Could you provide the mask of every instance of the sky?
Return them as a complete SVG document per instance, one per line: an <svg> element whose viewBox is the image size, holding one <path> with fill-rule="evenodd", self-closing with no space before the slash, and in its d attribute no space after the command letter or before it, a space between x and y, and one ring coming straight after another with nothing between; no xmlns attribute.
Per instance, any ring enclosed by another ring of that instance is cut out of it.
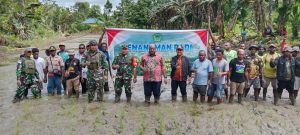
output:
<svg viewBox="0 0 300 135"><path fill-rule="evenodd" d="M92 5L99 5L103 11L104 7L104 6L107 0L52 0L57 2L55 3L57 4L64 7L69 7L73 6L76 2L88 2ZM112 2L113 8L114 10L115 8L118 4L119 4L121 0L110 0L111 4ZM39 0L42 1L44 0Z"/></svg>

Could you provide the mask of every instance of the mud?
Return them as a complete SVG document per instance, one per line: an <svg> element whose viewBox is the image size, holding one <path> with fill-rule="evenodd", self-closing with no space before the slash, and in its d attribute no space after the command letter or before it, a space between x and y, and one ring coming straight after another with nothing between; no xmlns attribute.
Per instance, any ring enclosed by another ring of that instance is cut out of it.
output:
<svg viewBox="0 0 300 135"><path fill-rule="evenodd" d="M163 91L161 97L161 101L159 105L155 105L151 103L150 107L145 107L143 101L144 100L142 82L142 78L138 77L138 83L133 85L133 95L131 104L126 103L125 93L122 93L122 102L117 104L113 103L114 98L113 85L110 80L110 92L105 94L105 102L95 102L87 104L87 95L81 95L78 101L74 98L69 99L63 96L58 97L46 96L46 90L43 91L43 98L36 100L30 98L19 103L13 104L11 102L15 93L16 86L15 65L0 67L0 134L18 134L26 135L55 134L74 134L78 135L85 134L122 134L127 135L136 134L138 135L147 134L151 135L156 134L165 134L169 135L178 134L207 134L211 135L226 134L270 134L275 135L284 134L295 135L300 134L300 109L298 104L296 107L289 105L288 94L285 90L283 97L280 101L278 106L272 105L272 89L268 90L268 101L264 102L260 98L258 102L253 101L253 91L245 100L244 105L237 104L236 99L234 104L213 105L196 103L192 102L192 87L188 84L188 103L181 103L180 93L178 93L178 101L173 104L170 100L171 96L170 83L162 86ZM97 36L85 36L80 38L74 39L64 42L68 48L77 48L78 43L85 43L92 39L97 39Z"/></svg>

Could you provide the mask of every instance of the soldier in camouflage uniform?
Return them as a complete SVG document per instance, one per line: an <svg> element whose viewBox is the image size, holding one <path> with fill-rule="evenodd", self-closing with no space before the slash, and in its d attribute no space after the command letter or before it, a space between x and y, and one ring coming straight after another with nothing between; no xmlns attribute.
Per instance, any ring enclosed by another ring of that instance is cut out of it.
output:
<svg viewBox="0 0 300 135"><path fill-rule="evenodd" d="M23 98L25 90L26 90L30 89L32 92L35 98L40 98L41 96L41 92L38 90L37 81L41 82L34 60L32 60L30 56L31 56L32 53L31 48L27 48L24 53L25 53L25 55L24 57L20 59L20 64L18 67L16 72L17 76L17 83L18 87L14 98L13 103L15 103L19 101Z"/></svg>
<svg viewBox="0 0 300 135"><path fill-rule="evenodd" d="M85 53L84 57L82 59L81 63L83 66L87 66L88 70L87 74L88 98L89 103L93 101L95 93L95 90L97 93L97 101L103 101L103 95L104 83L107 78L107 72L108 66L106 61L105 56L102 52L98 51L97 46L97 42L94 40L93 40L88 43L90 45L91 49Z"/></svg>
<svg viewBox="0 0 300 135"><path fill-rule="evenodd" d="M132 76L134 76L133 81L135 84L137 80L136 77L136 65L137 65L135 57L128 54L128 50L127 45L122 45L122 49L120 54L116 56L112 64L112 68L115 70L117 70L115 82L114 86L115 90L115 102L119 102L122 91L122 87L124 86L127 99L127 102L130 102L132 93L131 90L131 84Z"/></svg>

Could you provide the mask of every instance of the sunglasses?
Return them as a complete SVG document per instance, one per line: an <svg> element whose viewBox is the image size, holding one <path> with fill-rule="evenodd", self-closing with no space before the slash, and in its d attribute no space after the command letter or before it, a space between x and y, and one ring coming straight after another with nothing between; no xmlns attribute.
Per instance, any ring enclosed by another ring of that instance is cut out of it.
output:
<svg viewBox="0 0 300 135"><path fill-rule="evenodd" d="M177 49L177 51L184 51L181 49Z"/></svg>
<svg viewBox="0 0 300 135"><path fill-rule="evenodd" d="M81 49L86 49L84 48L78 48Z"/></svg>

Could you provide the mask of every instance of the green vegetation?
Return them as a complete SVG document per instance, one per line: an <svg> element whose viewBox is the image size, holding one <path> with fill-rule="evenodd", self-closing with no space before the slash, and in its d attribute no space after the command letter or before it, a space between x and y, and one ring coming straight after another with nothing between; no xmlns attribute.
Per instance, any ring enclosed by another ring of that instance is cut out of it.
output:
<svg viewBox="0 0 300 135"><path fill-rule="evenodd" d="M207 28L222 38L229 39L233 37L240 36L242 31L247 31L250 39L261 40L264 34L265 28L271 27L275 36L279 34L283 27L287 29L289 40L295 40L291 42L298 42L298 33L300 25L300 0L122 0L113 11L111 0L107 0L103 10L97 5L92 5L87 2L78 2L68 8L59 6L53 0L45 0L41 3L39 0L2 0L0 7L0 45L4 45L12 41L32 40L38 38L46 38L50 36L65 33L76 33L82 31L87 31L100 32L103 27L135 28L158 29L192 29ZM81 23L88 18L95 18L105 23L89 25Z"/></svg>

